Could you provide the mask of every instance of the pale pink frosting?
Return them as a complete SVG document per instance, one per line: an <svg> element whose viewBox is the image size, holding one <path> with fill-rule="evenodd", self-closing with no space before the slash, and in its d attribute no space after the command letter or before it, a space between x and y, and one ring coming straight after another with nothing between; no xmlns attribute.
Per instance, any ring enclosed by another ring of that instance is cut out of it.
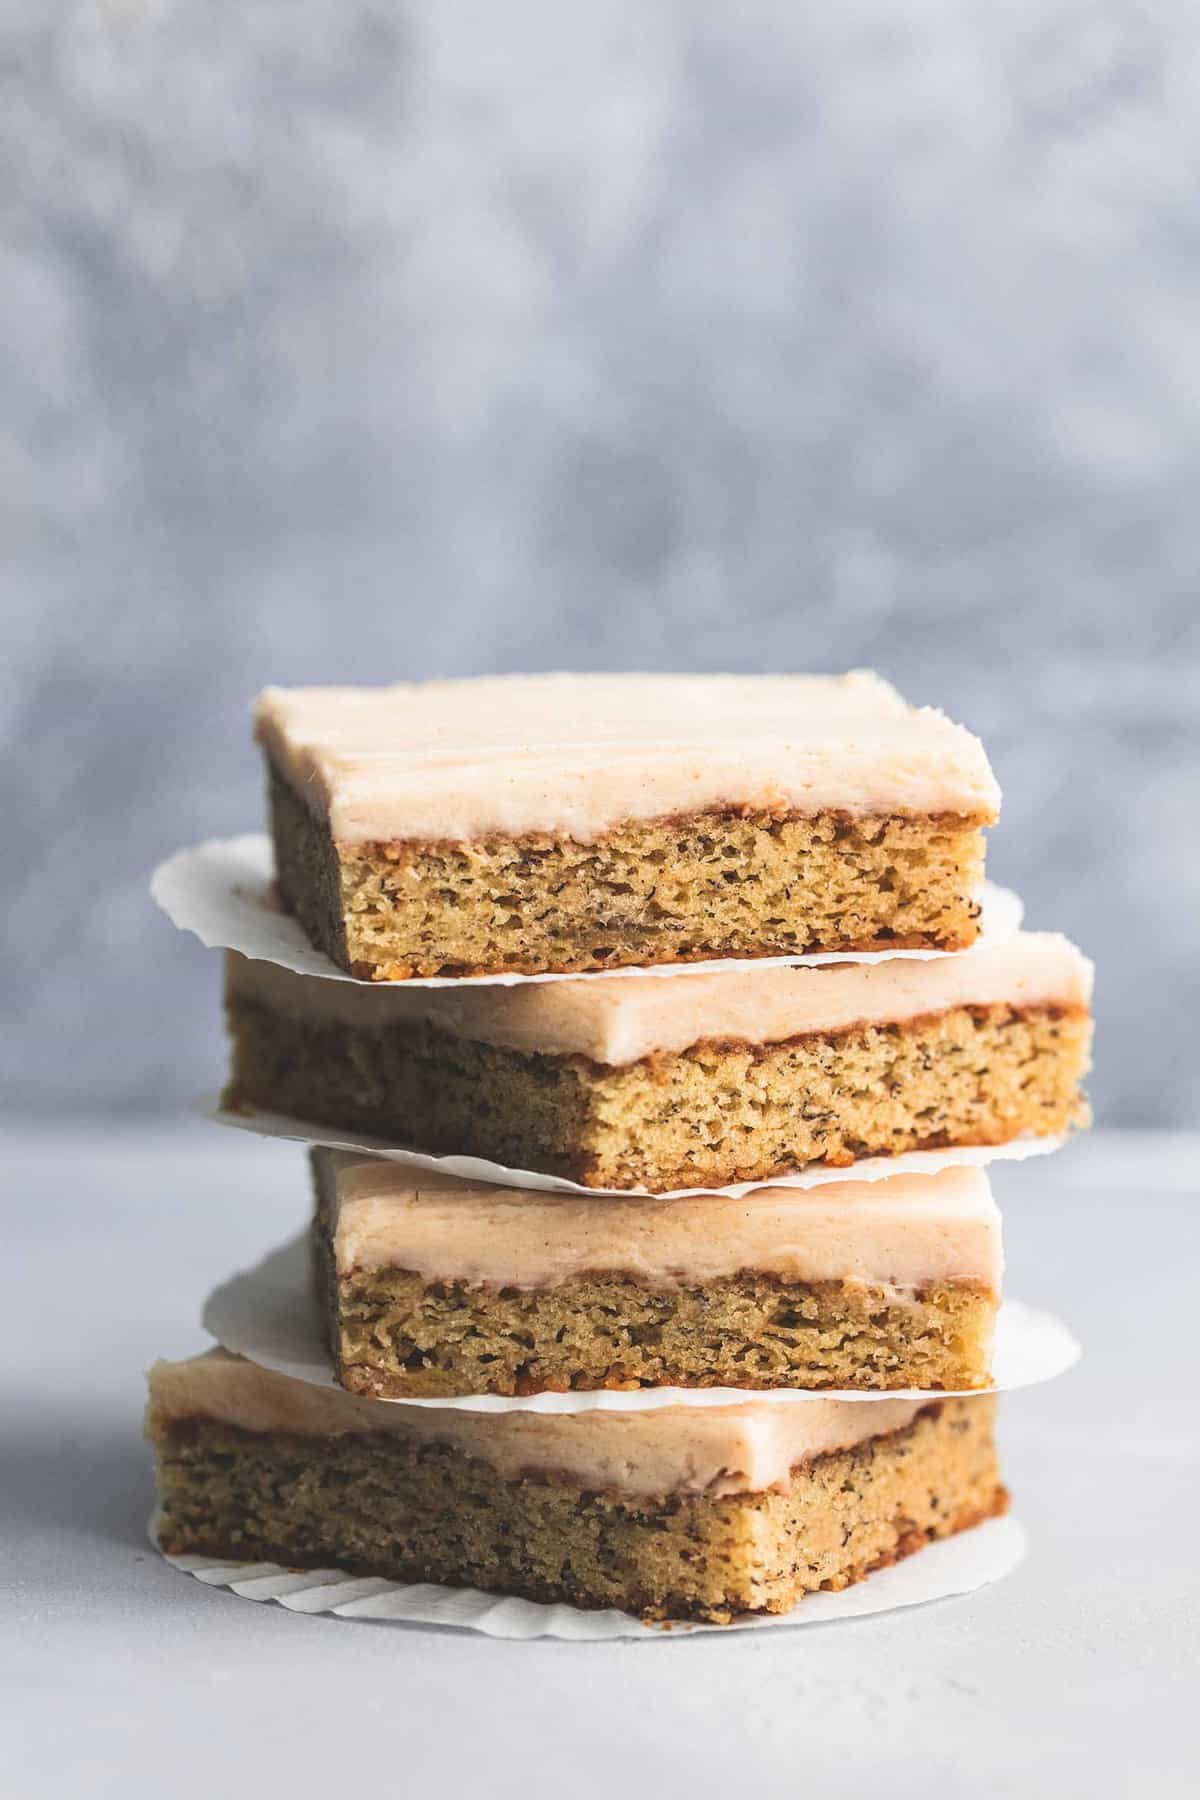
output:
<svg viewBox="0 0 1200 1800"><path fill-rule="evenodd" d="M606 1410L553 1415L531 1412L484 1414L376 1401L301 1382L217 1350L185 1362L158 1362L150 1372L150 1428L174 1419L206 1418L253 1433L281 1432L318 1437L379 1432L450 1445L489 1464L501 1478L541 1474L560 1475L587 1489L651 1496L680 1492L739 1493L786 1485L793 1469L806 1461L908 1426L923 1403L888 1399L855 1402L815 1398L785 1405L751 1401L727 1407L675 1407L624 1413Z"/></svg>
<svg viewBox="0 0 1200 1800"><path fill-rule="evenodd" d="M338 1266L342 1272L396 1266L432 1279L523 1288L553 1287L592 1271L620 1272L657 1287L703 1283L745 1271L797 1282L842 1281L908 1292L931 1283L970 1283L998 1295L1002 1269L1000 1216L983 1169L956 1167L931 1175L898 1175L879 1182L838 1182L808 1190L767 1186L739 1199L714 1193L681 1198L577 1196L490 1186L413 1170L385 1159L323 1149L318 1152Z"/></svg>
<svg viewBox="0 0 1200 1800"><path fill-rule="evenodd" d="M847 964L818 967L738 967L711 974L628 975L618 979L413 990L400 984L361 986L295 974L273 964L229 958L228 990L302 1017L324 1018L365 1030L408 1020L430 1024L462 1037L528 1053L583 1056L604 1065L627 1065L655 1053L678 1053L704 1040L764 1043L866 1023L888 1023L968 1005L1087 1007L1091 995L1092 965L1066 938L1049 933L1017 933L995 947L921 961L893 958L873 965Z"/></svg>
<svg viewBox="0 0 1200 1800"><path fill-rule="evenodd" d="M982 747L972 735L933 709L910 709L890 685L868 672L840 676L616 675L512 676L370 688L266 689L256 705L256 735L274 764L317 813L326 815L336 840L467 840L488 833L516 835L541 831L586 842L628 819L650 819L726 805L807 813L836 809L854 813L945 813L994 819L1000 795Z"/></svg>

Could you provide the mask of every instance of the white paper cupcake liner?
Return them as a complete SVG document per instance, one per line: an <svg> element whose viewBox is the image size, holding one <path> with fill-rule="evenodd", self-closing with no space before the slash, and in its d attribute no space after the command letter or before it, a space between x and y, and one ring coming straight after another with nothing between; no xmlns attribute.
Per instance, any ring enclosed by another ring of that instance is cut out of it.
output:
<svg viewBox="0 0 1200 1800"><path fill-rule="evenodd" d="M513 1168L483 1158L456 1154L438 1154L405 1147L367 1133L344 1131L334 1126L251 1109L226 1110L214 1096L199 1102L201 1114L218 1124L266 1137L379 1156L413 1168L479 1182L534 1191L570 1193L596 1199L633 1197L667 1199L715 1194L738 1199L758 1190L783 1187L805 1190L849 1181L874 1182L905 1174L934 1174L953 1166L985 1166L994 1161L1020 1161L1050 1153L1061 1146L1063 1138L1024 1136L996 1146L967 1146L934 1151L918 1151L862 1160L844 1168L814 1167L789 1174L716 1188L689 1188L652 1193L644 1188L625 1190L594 1188L538 1171Z"/></svg>
<svg viewBox="0 0 1200 1800"><path fill-rule="evenodd" d="M209 1557L160 1553L170 1565L209 1586L226 1588L244 1599L278 1604L290 1611L395 1623L461 1628L500 1639L593 1642L627 1638L664 1641L695 1633L804 1627L863 1617L965 1595L1012 1574L1026 1556L1027 1536L1019 1522L1006 1516L936 1543L840 1592L820 1592L806 1596L793 1612L782 1615L743 1615L727 1626L687 1621L651 1626L619 1610L593 1611L430 1584L407 1585L380 1578L364 1578L333 1569L296 1571L269 1563L232 1563ZM150 1540L159 1549L154 1519L150 1520Z"/></svg>
<svg viewBox="0 0 1200 1800"><path fill-rule="evenodd" d="M267 1368L316 1386L337 1389L318 1302L312 1292L307 1235L279 1247L254 1268L235 1276L211 1292L202 1310L202 1326L220 1345ZM726 1388L691 1389L663 1387L622 1391L602 1390L520 1396L482 1395L394 1400L380 1403L479 1413L524 1412L574 1414L597 1410L629 1412L681 1406L725 1406L752 1401L783 1405L833 1399L868 1404L884 1399L942 1399L956 1397L948 1390L769 1389L749 1390ZM993 1360L993 1393L1016 1389L1050 1380L1068 1370L1082 1354L1079 1343L1060 1319L1015 1300L1005 1300L999 1310Z"/></svg>
<svg viewBox="0 0 1200 1800"><path fill-rule="evenodd" d="M250 959L268 961L299 974L356 982L311 944L295 918L281 910L274 896L274 869L271 843L267 834L255 833L206 842L177 852L154 870L150 895L178 928L194 933L206 947L231 949ZM463 985L518 985L525 982L619 979L623 975L683 976L745 966L745 960L727 960L596 971L582 974L496 975L412 978L402 984L407 988L459 987ZM993 947L1018 931L1024 911L1020 899L1012 892L987 883L982 895L981 935L970 951ZM840 963L875 963L897 958L927 960L953 953L933 950L898 950L867 953L823 953L753 959L755 966L815 966Z"/></svg>

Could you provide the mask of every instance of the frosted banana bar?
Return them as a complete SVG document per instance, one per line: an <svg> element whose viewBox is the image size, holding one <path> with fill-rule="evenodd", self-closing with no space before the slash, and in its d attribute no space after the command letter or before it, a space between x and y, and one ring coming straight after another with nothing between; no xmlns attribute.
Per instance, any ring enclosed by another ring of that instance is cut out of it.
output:
<svg viewBox="0 0 1200 1800"><path fill-rule="evenodd" d="M967 947L977 936L984 828L998 816L999 791L979 741L933 708L913 709L878 675L856 672L843 676L539 675L358 688L267 689L257 704L255 730L267 762L279 892L314 942L346 971L377 980L494 972L566 972L828 950Z"/></svg>

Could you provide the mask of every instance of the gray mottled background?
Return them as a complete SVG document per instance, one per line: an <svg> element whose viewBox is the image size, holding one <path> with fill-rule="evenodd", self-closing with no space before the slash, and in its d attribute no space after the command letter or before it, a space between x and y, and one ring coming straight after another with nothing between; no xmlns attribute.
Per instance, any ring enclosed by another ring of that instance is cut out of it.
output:
<svg viewBox="0 0 1200 1800"><path fill-rule="evenodd" d="M149 865L181 841L253 825L261 805L245 710L260 684L527 668L883 668L915 698L942 704L985 736L1008 797L992 868L1024 889L1033 921L1070 930L1100 961L1098 1108L1110 1124L1197 1122L1200 451L1200 12L1186 0L1028 0L965 8L955 0L821 0L816 4L403 0L110 1L109 5L10 0L0 10L0 500L6 1028L0 1053L8 1109L147 1112L180 1107L220 1072L215 965L145 902Z"/></svg>

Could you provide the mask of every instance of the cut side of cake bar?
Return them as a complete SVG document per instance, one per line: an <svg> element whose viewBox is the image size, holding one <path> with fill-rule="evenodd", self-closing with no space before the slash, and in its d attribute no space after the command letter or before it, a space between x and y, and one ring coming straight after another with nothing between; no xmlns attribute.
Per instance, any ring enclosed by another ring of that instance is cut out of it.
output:
<svg viewBox="0 0 1200 1800"><path fill-rule="evenodd" d="M327 1331L339 1383L357 1393L393 1398L651 1387L970 1389L989 1386L991 1348L1001 1282L1000 1219L984 1171L966 1167L872 1183L843 1182L809 1190L763 1188L737 1200L718 1194L676 1199L577 1197L479 1185L409 1170L387 1160L319 1149L313 1153L317 1198L314 1240L326 1298Z"/></svg>
<svg viewBox="0 0 1200 1800"><path fill-rule="evenodd" d="M147 1430L156 1451L160 1500L159 1540L165 1552L338 1568L408 1582L435 1582L629 1612L646 1618L727 1621L740 1614L787 1612L810 1591L844 1588L872 1571L1005 1510L994 1445L994 1401L989 1397L940 1401L813 1402L558 1416L527 1413L487 1415L392 1405L310 1386L217 1351L184 1363L158 1363L151 1372Z"/></svg>
<svg viewBox="0 0 1200 1800"><path fill-rule="evenodd" d="M256 735L266 756L279 893L316 945L350 973L378 980L493 972L570 972L718 958L903 947L963 948L975 941L984 858L983 829L997 817L1000 794L979 741L933 709L914 709L876 675L841 676L542 675L364 688L267 689L256 707Z"/></svg>
<svg viewBox="0 0 1200 1800"><path fill-rule="evenodd" d="M378 988L294 974L273 964L228 957L225 1000L234 1056L226 1104L260 1108L435 1151L469 1154L607 1189L663 1191L762 1180L814 1165L848 1167L860 1159L915 1150L1004 1143L1022 1134L1057 1135L1088 1120L1081 1084L1089 1058L1091 965L1067 940L1054 934L1022 933L964 956L811 967L751 967L710 973L447 989Z"/></svg>

